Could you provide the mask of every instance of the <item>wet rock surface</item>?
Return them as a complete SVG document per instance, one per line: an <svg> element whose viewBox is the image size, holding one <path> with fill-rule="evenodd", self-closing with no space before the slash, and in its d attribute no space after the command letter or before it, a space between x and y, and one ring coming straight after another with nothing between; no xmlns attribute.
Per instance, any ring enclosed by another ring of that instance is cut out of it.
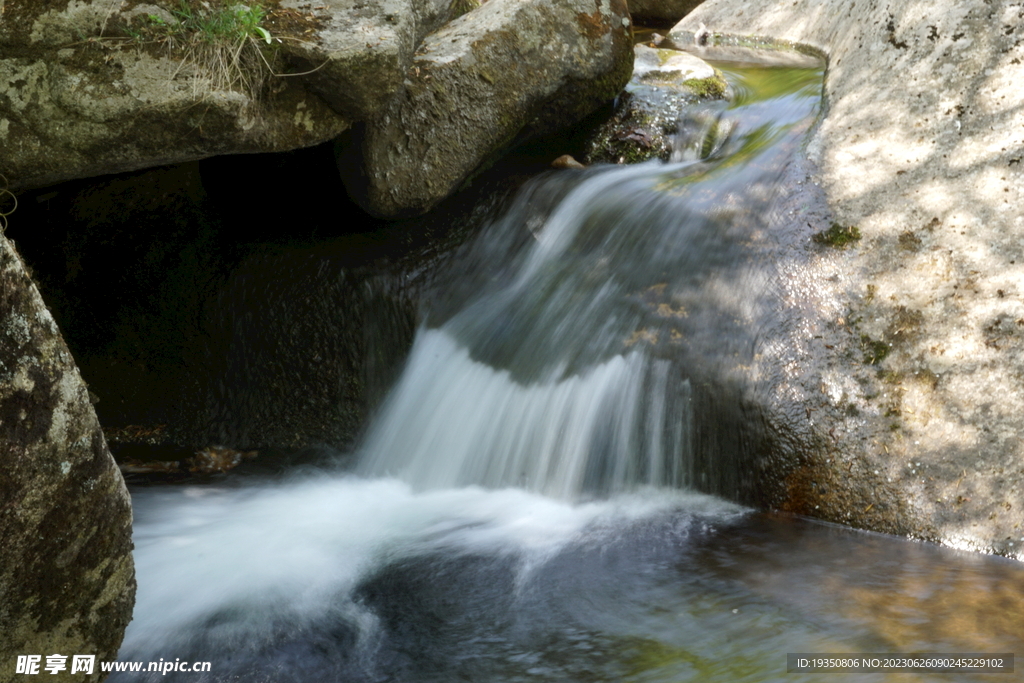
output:
<svg viewBox="0 0 1024 683"><path fill-rule="evenodd" d="M0 425L3 472L0 476L0 535L3 539L0 569L0 612L3 616L3 637L0 641L0 679L14 680L17 654L95 654L98 660L114 660L133 607L135 588L131 538L131 508L125 485L110 455L85 387L71 356L11 242L0 235ZM61 680L96 681L102 677L97 669L92 675L65 675Z"/></svg>
<svg viewBox="0 0 1024 683"><path fill-rule="evenodd" d="M793 179L825 192L827 212L812 212L796 200L791 209L792 240L779 253L794 264L782 282L792 299L804 302L806 318L781 344L796 350L776 393L771 421L788 433L806 435L782 447L778 455L804 453L781 487L777 505L800 513L870 529L894 531L962 547L1020 557L1024 537L1024 435L1019 417L1024 411L1024 326L1022 229L1024 123L1018 84L1024 57L1018 4L976 1L940 4L925 16L898 2L797 2L784 5L709 0L668 34L673 43L782 44L807 46L828 56L827 112L809 143L807 168ZM835 225L858 228L860 237L841 248L813 237Z"/></svg>

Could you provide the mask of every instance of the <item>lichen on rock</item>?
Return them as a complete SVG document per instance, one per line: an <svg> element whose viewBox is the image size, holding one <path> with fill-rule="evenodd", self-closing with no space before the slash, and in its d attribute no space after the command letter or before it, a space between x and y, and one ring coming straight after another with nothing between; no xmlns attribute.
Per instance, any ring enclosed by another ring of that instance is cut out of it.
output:
<svg viewBox="0 0 1024 683"><path fill-rule="evenodd" d="M109 453L84 384L54 322L11 243L0 234L0 435L0 455L3 459L3 472L0 476L0 536L5 546L0 558L0 612L3 616L3 637L0 641L0 680L13 680L17 654L95 654L98 660L114 660L132 610L135 586L131 538L131 505L122 479ZM92 675L68 676L61 680L96 681L102 677L98 670Z"/></svg>
<svg viewBox="0 0 1024 683"><path fill-rule="evenodd" d="M351 193L375 214L389 216L423 213L446 196L497 152L528 136L549 133L572 124L614 98L628 79L632 69L629 15L623 0L491 0L479 8L451 22L424 39L406 75L403 91L377 116L365 123L359 159L346 158L341 164ZM353 163L362 167L361 173L351 173Z"/></svg>
<svg viewBox="0 0 1024 683"><path fill-rule="evenodd" d="M140 18L137 4L76 0L65 5L12 0L1 6L0 41L6 47L0 57L0 168L15 189L39 187L67 180L203 158L218 154L289 150L328 141L351 125L351 119L337 113L294 78L268 77L267 70L288 67L273 59L274 46L264 46L273 61L265 63L258 50L248 50L249 58L235 65L196 63L204 58L216 62L233 61L236 51L203 51L207 36L193 36L192 48L175 49L174 45L189 44L187 35L170 32L160 41L137 31L150 14ZM263 45L257 37L237 35L226 39ZM211 78L211 69L227 74L227 78Z"/></svg>

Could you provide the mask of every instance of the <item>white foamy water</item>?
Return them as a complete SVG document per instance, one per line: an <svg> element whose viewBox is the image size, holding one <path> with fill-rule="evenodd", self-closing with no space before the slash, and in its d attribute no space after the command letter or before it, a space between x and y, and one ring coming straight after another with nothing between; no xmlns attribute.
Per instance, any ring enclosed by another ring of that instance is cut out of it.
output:
<svg viewBox="0 0 1024 683"><path fill-rule="evenodd" d="M668 476L684 454L664 448L662 434L666 427L665 391L669 364L665 361L652 361L639 352L612 358L583 374L522 385L507 372L479 363L443 330L424 330L417 337L408 366L368 438L358 471L369 476L396 476L424 490L476 484L488 487L515 486L569 500L590 489L621 491L637 485L656 486L678 484ZM670 416L679 433L687 427L686 414Z"/></svg>
<svg viewBox="0 0 1024 683"><path fill-rule="evenodd" d="M524 572L539 565L569 543L606 543L639 519L672 511L722 520L737 516L742 508L711 497L679 491L651 489L601 502L573 504L513 488L494 490L472 487L415 492L403 482L387 478L366 479L354 476L337 476L241 489L190 488L135 492L137 592L135 615L126 635L122 654L174 650L196 629L207 639L217 631L197 629L218 613L235 610L254 610L243 632L257 639L273 626L266 612L308 623L327 616L356 624L364 637L373 632L376 620L351 600L352 589L374 570L391 563L432 553L476 553L512 557Z"/></svg>

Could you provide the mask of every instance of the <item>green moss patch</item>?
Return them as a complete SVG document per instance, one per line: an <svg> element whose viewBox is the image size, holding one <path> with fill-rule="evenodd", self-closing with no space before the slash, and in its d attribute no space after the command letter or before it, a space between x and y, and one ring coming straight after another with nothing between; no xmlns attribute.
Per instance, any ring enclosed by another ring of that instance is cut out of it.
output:
<svg viewBox="0 0 1024 683"><path fill-rule="evenodd" d="M457 18L479 7L480 5L480 0L452 0L449 9L451 19Z"/></svg>
<svg viewBox="0 0 1024 683"><path fill-rule="evenodd" d="M829 229L815 234L812 238L816 243L831 246L835 248L845 248L850 244L860 240L861 236L860 230L855 226L843 226L838 223L833 223Z"/></svg>
<svg viewBox="0 0 1024 683"><path fill-rule="evenodd" d="M725 97L727 87L727 83L721 75L717 73L713 76L701 79L690 79L683 81L683 85L689 89L696 95L701 98L708 99L721 99Z"/></svg>
<svg viewBox="0 0 1024 683"><path fill-rule="evenodd" d="M891 351L891 346L884 341L874 340L866 335L861 335L861 344L864 351L863 362L872 365L876 365L886 358Z"/></svg>

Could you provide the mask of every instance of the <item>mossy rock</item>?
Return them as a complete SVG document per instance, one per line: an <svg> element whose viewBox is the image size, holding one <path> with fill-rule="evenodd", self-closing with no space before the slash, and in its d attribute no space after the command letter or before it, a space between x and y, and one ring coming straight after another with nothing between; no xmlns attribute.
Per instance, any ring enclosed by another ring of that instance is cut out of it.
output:
<svg viewBox="0 0 1024 683"><path fill-rule="evenodd" d="M12 243L0 234L0 422L5 426L0 452L5 466L0 477L0 497L7 509L0 519L3 552L0 556L0 612L3 616L3 637L0 641L0 680L14 681L16 657L24 654L89 653L101 660L114 660L132 612L135 590L132 554L130 501L121 477L108 450L85 385L53 319ZM96 681L101 677L98 671L94 676L63 677L59 680Z"/></svg>
<svg viewBox="0 0 1024 683"><path fill-rule="evenodd" d="M675 132L675 124L661 118L654 112L648 110L629 93L624 93L613 115L595 131L587 145L584 162L588 164L604 162L611 163L638 163L652 159L668 160L671 153L671 134Z"/></svg>
<svg viewBox="0 0 1024 683"><path fill-rule="evenodd" d="M683 81L682 85L690 90L699 97L703 99L720 99L726 96L728 85L721 73L716 70L716 74L710 77L698 79L688 79Z"/></svg>
<svg viewBox="0 0 1024 683"><path fill-rule="evenodd" d="M674 137L680 132L680 123L694 117L698 109L708 107L707 102L722 100L728 95L728 85L722 73L693 56L673 50L657 50L637 45L634 73L612 114L593 132L585 146L583 157L584 163L638 163L654 159L669 160L672 155Z"/></svg>

